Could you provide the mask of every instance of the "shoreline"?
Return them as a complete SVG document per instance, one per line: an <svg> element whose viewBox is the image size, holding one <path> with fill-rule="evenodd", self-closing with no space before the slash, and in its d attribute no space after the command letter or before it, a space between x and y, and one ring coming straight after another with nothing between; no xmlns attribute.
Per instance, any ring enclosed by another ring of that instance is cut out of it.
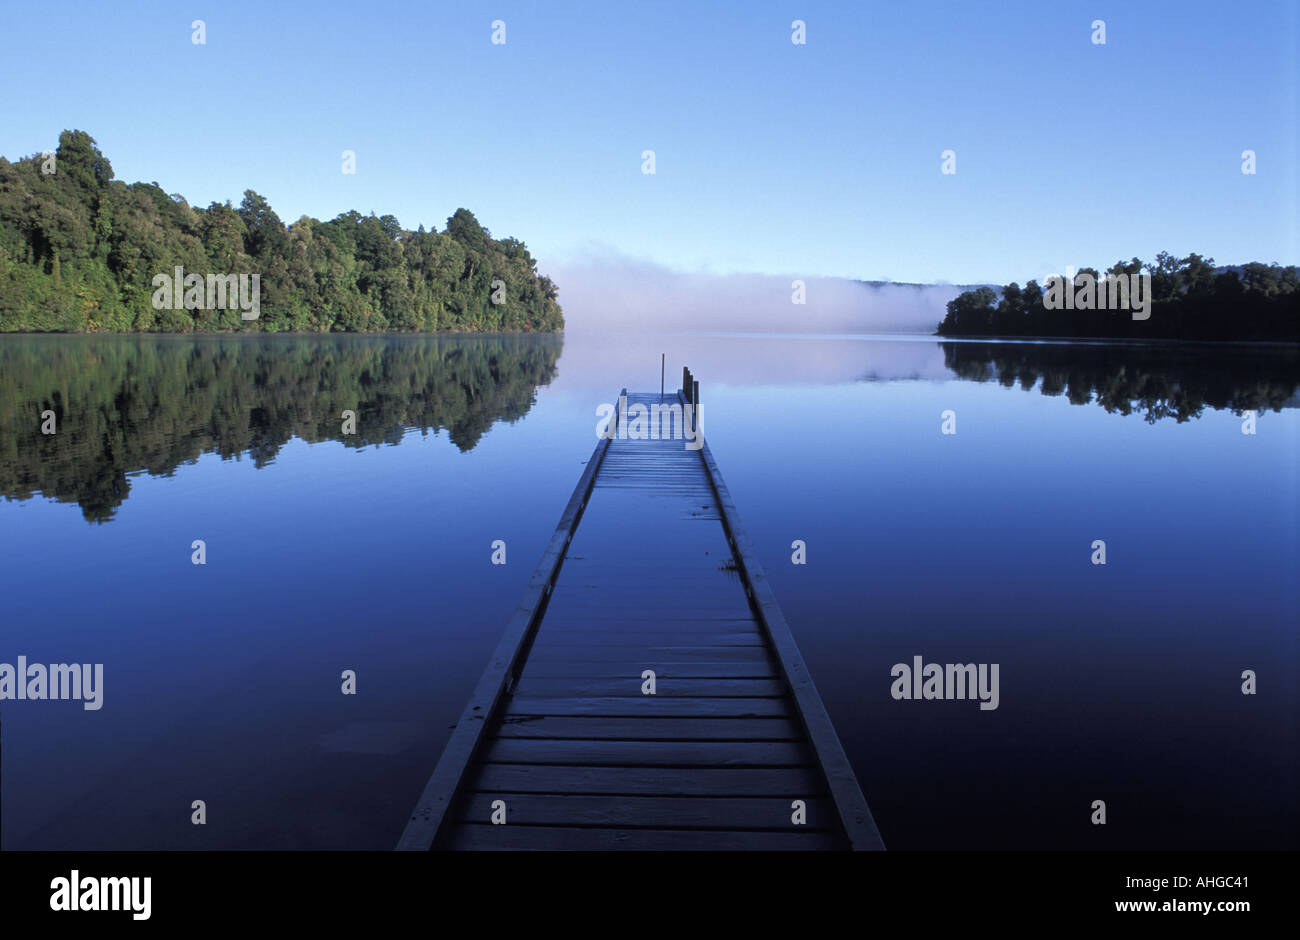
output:
<svg viewBox="0 0 1300 940"><path fill-rule="evenodd" d="M1129 337L1061 336L1032 336L988 334L948 334L934 333L935 341L1003 342L1007 343L1120 345L1139 346L1166 345L1181 345L1211 347L1276 347L1300 350L1300 341L1280 340L1242 340L1188 339L1168 337L1133 338Z"/></svg>
<svg viewBox="0 0 1300 940"><path fill-rule="evenodd" d="M466 330L410 331L201 331L78 331L0 330L0 337L9 336L83 336L186 337L190 338L203 337L265 337L278 336L311 337L315 336L326 337L354 336L358 337L403 336L411 337L432 336L563 336L565 331L478 331Z"/></svg>

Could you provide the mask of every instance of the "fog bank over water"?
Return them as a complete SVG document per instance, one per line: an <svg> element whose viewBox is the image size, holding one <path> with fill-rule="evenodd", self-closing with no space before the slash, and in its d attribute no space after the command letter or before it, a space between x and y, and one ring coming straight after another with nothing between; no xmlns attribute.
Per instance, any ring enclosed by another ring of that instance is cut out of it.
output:
<svg viewBox="0 0 1300 940"><path fill-rule="evenodd" d="M933 332L946 313L945 305L963 289L954 285L870 285L848 279L801 277L797 274L786 275L687 273L616 254L602 253L575 261L547 266L546 273L558 284L567 330L696 330L811 333ZM804 304L792 303L796 278L804 281Z"/></svg>
<svg viewBox="0 0 1300 940"><path fill-rule="evenodd" d="M682 364L689 365L703 383L737 385L824 385L829 383L920 379L936 381L956 378L945 365L943 348L936 338L917 334L886 336L835 334L800 335L745 332L639 332L616 330L567 329L564 335L564 352L558 364L554 389L592 395L603 401L625 384L631 391L657 390L660 380L660 353L666 354L665 387L672 390L680 386Z"/></svg>

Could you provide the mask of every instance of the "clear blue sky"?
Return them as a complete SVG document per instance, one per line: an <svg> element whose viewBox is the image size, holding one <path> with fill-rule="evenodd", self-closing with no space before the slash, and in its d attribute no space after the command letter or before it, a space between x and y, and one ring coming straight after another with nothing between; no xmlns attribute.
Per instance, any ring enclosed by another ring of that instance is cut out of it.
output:
<svg viewBox="0 0 1300 940"><path fill-rule="evenodd" d="M469 207L494 234L520 236L545 264L579 259L594 246L686 270L963 282L1036 278L1070 264L1108 264L1120 257L1199 251L1227 264L1252 260L1300 263L1297 235L1297 2L875 3L796 0L707 5L685 2L243 2L8 4L2 28L7 94L0 106L0 152L12 158L52 147L63 127L91 132L122 179L153 181L201 206L255 189L289 222L304 213L325 219L352 208L441 228L457 206ZM807 21L807 45L789 42L793 19ZM1244 149L1258 152L1258 175L1240 173ZM340 173L342 150L357 151L357 175ZM957 151L957 175L939 173L944 149ZM1090 43L1090 22L1105 19L1107 45ZM192 45L190 22L206 20L207 45ZM656 150L657 175L640 173L643 149ZM506 45L489 42L494 18L507 23Z"/></svg>

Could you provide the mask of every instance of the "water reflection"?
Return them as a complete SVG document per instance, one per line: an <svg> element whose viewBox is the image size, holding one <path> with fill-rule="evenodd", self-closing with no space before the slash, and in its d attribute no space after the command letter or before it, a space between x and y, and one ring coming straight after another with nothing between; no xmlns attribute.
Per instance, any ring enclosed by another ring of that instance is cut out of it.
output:
<svg viewBox="0 0 1300 940"><path fill-rule="evenodd" d="M552 383L566 340L560 336L344 336L271 337L89 336L0 337L0 495L24 500L39 492L58 501L79 503L88 521L107 522L130 493L130 473L167 474L209 452L267 465L294 436L310 442L335 439L350 447L399 442L409 429L444 431L463 452L473 448L493 422L518 420L530 410L538 387ZM574 333L567 342L570 365L556 389L603 401L619 386L652 389L659 378L658 350L670 351L668 360L689 363L709 384L780 386L864 382L965 380L1062 395L1075 404L1095 403L1112 413L1186 422L1210 408L1260 412L1300 406L1300 352L1294 347L1218 347L1183 345L945 341L916 336L782 336L758 334L632 334ZM43 435L41 415L53 411L58 432ZM343 434L343 411L356 414L356 434Z"/></svg>
<svg viewBox="0 0 1300 940"><path fill-rule="evenodd" d="M289 439L336 440L352 447L399 442L408 429L443 431L462 452L472 449L493 422L521 419L534 403L535 389L552 381L564 341L559 336L146 337L5 337L0 343L0 491L7 499L26 499L39 492L58 501L79 503L88 521L107 522L130 493L128 474L141 470L162 476L210 451L228 458L248 454L258 467L268 464ZM343 411L356 412L356 434L343 434ZM53 411L57 433L42 434L42 413Z"/></svg>
<svg viewBox="0 0 1300 940"><path fill-rule="evenodd" d="M1045 396L1065 395L1072 404L1096 403L1109 412L1123 414L1140 413L1149 424L1168 417L1180 423L1200 417L1207 407L1239 414L1248 410L1273 411L1300 406L1296 393L1300 383L1300 354L1292 347L1220 347L1165 345L1044 344L943 342L944 364L961 379L980 382L995 381L1007 388L1038 389Z"/></svg>

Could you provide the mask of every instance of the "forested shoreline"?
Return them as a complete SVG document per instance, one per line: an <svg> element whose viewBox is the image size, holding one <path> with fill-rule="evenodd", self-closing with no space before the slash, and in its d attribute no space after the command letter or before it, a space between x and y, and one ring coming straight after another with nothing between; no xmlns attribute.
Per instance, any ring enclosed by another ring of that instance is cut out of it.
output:
<svg viewBox="0 0 1300 940"><path fill-rule="evenodd" d="M1129 309L1101 309L1099 290L1087 304L1069 309L1052 309L1046 302L1045 286L1032 279L1022 287L1014 281L998 291L986 286L963 292L947 304L947 313L935 335L954 337L1069 337L1280 342L1300 342L1300 268L1258 263L1216 268L1214 260L1193 253L1182 259L1162 251L1151 264L1136 258L1116 263L1104 273L1088 267L1062 282L1065 289L1088 300L1086 281L1099 285L1111 278L1124 278L1129 284L1142 277L1150 292L1146 319L1135 319Z"/></svg>
<svg viewBox="0 0 1300 940"><path fill-rule="evenodd" d="M239 206L214 202L203 210L154 184L116 181L110 162L87 133L74 130L61 133L57 149L12 162L0 156L0 332L432 332L557 332L565 327L555 284L543 275L523 242L513 238L494 239L466 208L456 210L443 232L403 229L394 216L347 212L326 223L306 216L286 226L260 194L247 189ZM255 319L243 317L238 303L211 305L212 276L256 276L260 299ZM155 278L177 270L209 280L207 304L182 304L178 288L175 303L159 303Z"/></svg>

